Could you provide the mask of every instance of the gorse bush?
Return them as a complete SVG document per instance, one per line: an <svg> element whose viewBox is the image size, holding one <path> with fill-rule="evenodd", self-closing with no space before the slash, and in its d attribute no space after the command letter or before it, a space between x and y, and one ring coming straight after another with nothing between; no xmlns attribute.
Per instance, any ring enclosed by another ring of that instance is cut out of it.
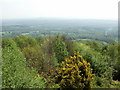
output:
<svg viewBox="0 0 120 90"><path fill-rule="evenodd" d="M83 59L82 56L76 54L73 56L68 57L70 58L66 58L64 59L66 60L62 61L61 66L62 67L58 69L57 72L58 73L56 77L56 82L63 88L91 88L91 84L94 76L91 71L90 64L90 63Z"/></svg>

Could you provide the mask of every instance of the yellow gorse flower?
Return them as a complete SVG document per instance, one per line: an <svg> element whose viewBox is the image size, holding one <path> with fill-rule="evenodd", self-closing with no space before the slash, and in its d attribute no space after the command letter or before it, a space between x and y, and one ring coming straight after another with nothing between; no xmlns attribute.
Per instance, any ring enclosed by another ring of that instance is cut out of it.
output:
<svg viewBox="0 0 120 90"><path fill-rule="evenodd" d="M62 63L62 65L60 69L58 69L57 73L58 71L58 73L57 77L60 78L58 77L62 78L57 80L59 80L59 85L62 87L67 87L71 88L69 87L75 88L73 87L79 88L83 88L87 86L90 86L94 76L94 74L92 74L90 67L90 63L83 59L83 57L79 55L77 55L77 53L73 56L68 57L70 58L65 58L65 59ZM88 84L90 85L86 85L87 82L89 82ZM86 77L88 78L85 78Z"/></svg>

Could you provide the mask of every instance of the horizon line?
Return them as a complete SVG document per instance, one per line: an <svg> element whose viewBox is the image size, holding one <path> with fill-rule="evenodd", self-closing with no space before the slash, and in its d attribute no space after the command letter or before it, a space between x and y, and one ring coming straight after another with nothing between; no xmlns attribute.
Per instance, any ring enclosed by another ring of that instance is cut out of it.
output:
<svg viewBox="0 0 120 90"><path fill-rule="evenodd" d="M21 19L21 20L25 19L23 20L27 19L25 20L30 19L66 19L71 20L69 19L80 20L107 20L118 21L118 19L104 18L77 18L73 17L75 18L70 17L72 18L68 17L30 17L28 18L0 18L0 20L3 20L1 21L6 20L20 20Z"/></svg>

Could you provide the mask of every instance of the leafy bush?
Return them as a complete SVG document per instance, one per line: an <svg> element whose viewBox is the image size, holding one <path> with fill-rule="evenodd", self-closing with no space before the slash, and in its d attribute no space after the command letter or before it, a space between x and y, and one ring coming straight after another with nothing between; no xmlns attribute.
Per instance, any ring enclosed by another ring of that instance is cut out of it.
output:
<svg viewBox="0 0 120 90"><path fill-rule="evenodd" d="M100 88L100 87L104 88L108 88L109 87L110 89L110 82L105 78L103 78L96 76L94 79L92 84L93 88Z"/></svg>
<svg viewBox="0 0 120 90"><path fill-rule="evenodd" d="M93 78L94 75L91 73L90 63L89 63L85 60L81 57L83 56L77 55L75 54L74 56L70 56L70 58L65 58L65 61L62 61L61 68L60 67L57 71L58 75L57 73L56 80L58 84L59 82L59 85L63 88L91 88L91 85Z"/></svg>
<svg viewBox="0 0 120 90"><path fill-rule="evenodd" d="M69 56L74 55L75 47L74 42L73 41L68 39L67 35L62 35L58 37L62 39L61 40L65 43L67 51L68 51L69 55Z"/></svg>
<svg viewBox="0 0 120 90"><path fill-rule="evenodd" d="M42 53L39 47L31 47L27 46L29 47L25 47L22 51L26 59L26 63L28 67L33 68L34 68L38 71L42 69L43 64Z"/></svg>
<svg viewBox="0 0 120 90"><path fill-rule="evenodd" d="M13 40L16 42L17 46L21 48L22 50L24 47L31 46L35 46L37 43L36 39L32 38L33 37L21 36L16 36L18 37L14 37Z"/></svg>
<svg viewBox="0 0 120 90"><path fill-rule="evenodd" d="M105 74L112 75L108 73L104 73L108 71L108 67L110 66L108 62L110 58L110 57L106 55L102 55L101 53L94 50L88 46L82 43L78 42L77 41L75 47L76 45L76 51L78 51L83 57L84 58L89 62L90 62L93 73L94 73L99 76L108 76ZM112 74L112 71L111 72Z"/></svg>
<svg viewBox="0 0 120 90"><path fill-rule="evenodd" d="M7 39L3 39L3 43L4 47L2 51L3 51L2 60L3 60L2 63L2 87L5 88L30 88L28 87L33 88L41 88L45 86L45 82L42 79L42 77L38 76L36 71L34 70L30 70L27 68L25 62L26 64L25 59L22 53L16 45L16 43L12 40Z"/></svg>
<svg viewBox="0 0 120 90"><path fill-rule="evenodd" d="M116 59L116 62L114 66L115 70L113 79L115 80L119 80L120 82L120 43L118 46L118 51L117 49L118 53L116 57L117 61ZM115 55L114 54L114 56L115 56Z"/></svg>
<svg viewBox="0 0 120 90"><path fill-rule="evenodd" d="M58 37L54 39L56 40L53 41L53 50L55 53L56 58L57 56L58 62L62 62L60 61L63 60L66 56L67 58L68 54L66 46L64 42Z"/></svg>
<svg viewBox="0 0 120 90"><path fill-rule="evenodd" d="M41 46L44 41L45 36L44 38L41 36L35 38L39 45Z"/></svg>
<svg viewBox="0 0 120 90"><path fill-rule="evenodd" d="M42 72L49 72L49 70L53 69L51 70L56 69L54 68L58 65L58 61L56 56L52 49L53 39L54 38L50 38L46 37L45 39L44 37L44 41L41 46L41 49L40 49L42 53L40 56L42 57L43 64L42 67L43 65Z"/></svg>

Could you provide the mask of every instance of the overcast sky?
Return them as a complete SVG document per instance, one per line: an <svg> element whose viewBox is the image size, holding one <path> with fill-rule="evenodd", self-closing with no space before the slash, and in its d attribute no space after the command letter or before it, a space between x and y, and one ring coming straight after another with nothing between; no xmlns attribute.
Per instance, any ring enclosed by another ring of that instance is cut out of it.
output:
<svg viewBox="0 0 120 90"><path fill-rule="evenodd" d="M0 0L0 7L2 7L2 12L0 12L3 19L9 19L32 18L48 17L63 18L72 18L89 19L117 19L118 17L118 1L120 0Z"/></svg>

